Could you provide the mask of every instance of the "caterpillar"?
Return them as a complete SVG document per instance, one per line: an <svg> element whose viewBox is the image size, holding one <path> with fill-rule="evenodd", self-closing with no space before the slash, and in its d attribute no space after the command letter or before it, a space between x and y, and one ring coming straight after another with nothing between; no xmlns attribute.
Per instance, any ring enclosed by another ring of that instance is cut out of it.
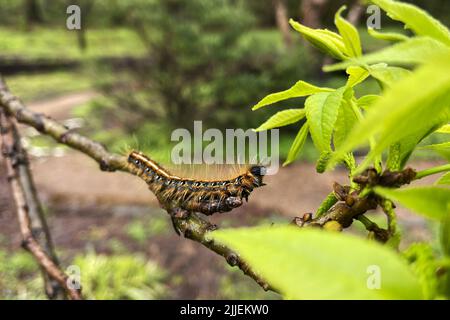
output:
<svg viewBox="0 0 450 320"><path fill-rule="evenodd" d="M266 168L261 165L250 166L246 172L228 180L200 180L185 178L173 175L154 161L138 151L134 151L129 154L128 163L136 170L136 174L144 180L148 184L149 188L156 196L161 205L166 209L180 208L192 212L200 212L206 215L210 215L219 212L226 212L242 205L244 198L248 202L248 197L254 188L260 187L264 185L263 178L266 173Z"/></svg>

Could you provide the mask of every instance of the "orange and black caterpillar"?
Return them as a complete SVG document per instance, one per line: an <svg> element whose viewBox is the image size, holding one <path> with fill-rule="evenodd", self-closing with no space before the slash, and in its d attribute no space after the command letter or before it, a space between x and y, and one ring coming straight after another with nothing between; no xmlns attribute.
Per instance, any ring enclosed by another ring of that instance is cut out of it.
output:
<svg viewBox="0 0 450 320"><path fill-rule="evenodd" d="M133 151L128 158L128 162L137 170L136 174L149 184L149 189L155 194L162 206L166 209L180 208L192 212L199 212L208 215L218 212L226 212L242 205L244 199L248 200L248 197L253 189L264 185L263 178L266 172L266 167L258 165L252 166L244 173L232 179L226 180L211 181L190 179L182 178L171 174L155 162L139 152Z"/></svg>

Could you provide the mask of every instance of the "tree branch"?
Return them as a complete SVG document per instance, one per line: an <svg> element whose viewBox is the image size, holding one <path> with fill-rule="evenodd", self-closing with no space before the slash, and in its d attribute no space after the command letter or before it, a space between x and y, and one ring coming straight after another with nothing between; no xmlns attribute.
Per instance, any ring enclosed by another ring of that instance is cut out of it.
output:
<svg viewBox="0 0 450 320"><path fill-rule="evenodd" d="M68 276L60 270L53 248L48 230L35 191L34 185L30 175L27 156L25 150L21 147L20 138L17 129L12 120L4 114L4 111L0 109L0 127L2 138L2 152L5 157L8 179L10 183L15 204L22 237L22 245L26 249L33 255L41 267L44 274L46 292L49 298L58 298L66 292L71 299L81 299L80 293L76 290L70 289L67 283ZM40 236L36 231L44 231L44 237ZM33 222L35 226L39 228L33 228ZM33 219L29 218L32 214ZM41 239L40 243L37 239Z"/></svg>
<svg viewBox="0 0 450 320"><path fill-rule="evenodd" d="M13 117L19 122L35 128L37 130L43 134L50 136L58 142L64 144L85 154L99 163L101 171L111 171L120 170L137 176L138 170L133 167L128 165L127 157L111 153L101 144L86 137L72 131L57 122L42 114L35 113L30 110L16 97L9 90L5 82L0 77L0 107L9 115ZM225 258L230 265L239 267L247 276L252 278L265 290L274 290L263 280L235 253L230 249L206 239L206 235L207 231L217 228L207 220L194 213L183 212L179 209L169 213L173 220L175 229L181 232L185 237L200 243L209 249ZM60 273L59 280L63 276Z"/></svg>
<svg viewBox="0 0 450 320"><path fill-rule="evenodd" d="M22 187L24 196L25 196L30 220L32 233L40 245L56 264L59 264L45 217L42 206L38 198L31 172L27 162L28 157L25 151L20 144L20 135L11 120L6 117L0 108L0 127L3 134L10 134L14 143L13 148L17 151L19 160L18 165L14 168L17 169L19 182ZM47 273L41 268L42 273L44 280L45 290L46 294L49 299L65 299L65 294L64 288L59 285L57 281L49 277ZM6 144L2 144L4 153L10 152L15 150L7 150Z"/></svg>
<svg viewBox="0 0 450 320"><path fill-rule="evenodd" d="M305 227L310 226L339 231L350 226L355 219L359 220L374 237L377 240L384 243L392 239L394 240L398 239L398 233L395 214L392 202L379 197L370 190L375 186L396 187L410 183L416 176L416 171L410 168L407 168L401 171L393 171L387 170L380 174L373 168L369 168L359 175L354 177L353 181L358 185L358 189L353 191L350 186L342 186L338 183L334 183L333 188L333 192L329 194L316 213L314 219L311 213L307 213L300 217L296 217L292 222L299 227ZM387 216L388 226L387 230L381 228L364 216L367 211L376 209L380 205ZM393 244L396 245L395 240Z"/></svg>
<svg viewBox="0 0 450 320"><path fill-rule="evenodd" d="M99 163L101 170L106 171L122 170L132 172L128 169L126 158L122 156L109 153L103 145L87 138L68 129L68 128L44 115L33 112L25 107L25 105L16 97L10 93L4 81L0 78L0 106L5 110L7 114L12 116L19 122L33 127L40 132L46 135L50 136L58 142L66 145L74 149L78 150L92 158Z"/></svg>
<svg viewBox="0 0 450 320"><path fill-rule="evenodd" d="M252 278L265 290L269 290L276 291L257 274L251 269L249 265L240 258L239 255L224 245L216 243L207 237L207 233L211 231L217 230L217 226L202 218L198 214L189 212L180 208L176 208L169 211L169 213L172 217L175 229L182 233L185 237L200 243L209 249L224 257L230 266L236 266L242 270L246 275Z"/></svg>

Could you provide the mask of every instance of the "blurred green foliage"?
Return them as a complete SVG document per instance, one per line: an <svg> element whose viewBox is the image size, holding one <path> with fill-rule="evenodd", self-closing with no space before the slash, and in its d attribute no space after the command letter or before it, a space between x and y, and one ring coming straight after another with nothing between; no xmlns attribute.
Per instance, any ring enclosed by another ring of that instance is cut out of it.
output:
<svg viewBox="0 0 450 320"><path fill-rule="evenodd" d="M46 297L43 288L43 280L39 273L39 268L31 255L24 251L19 251L13 254L11 254L4 250L0 250L0 300L9 299L45 299Z"/></svg>
<svg viewBox="0 0 450 320"><path fill-rule="evenodd" d="M145 48L139 38L132 30L125 28L103 29L93 29L86 33L86 37L89 45L85 51L81 51L78 47L76 41L76 32L67 30L63 24L61 27L53 28L46 28L42 27L36 28L30 31L15 29L11 27L0 27L0 52L4 59L15 57L29 59L45 58L48 59L90 59L107 56L110 57L129 56L134 57L139 56L145 53ZM2 8L0 4L0 13Z"/></svg>
<svg viewBox="0 0 450 320"><path fill-rule="evenodd" d="M30 29L17 27L24 18L24 8L21 2L0 0L1 15L0 24L0 53L7 57L81 59L86 66L82 71L11 76L8 81L13 91L26 101L44 98L85 89L95 86L107 95L76 109L74 116L85 118L90 135L118 151L136 148L151 152L153 157L163 162L169 159L171 150L170 133L175 126L191 128L193 119L203 119L205 130L209 127L248 128L255 127L269 116L268 110L252 115L248 108L261 98L262 93L280 90L293 84L298 78L313 79L315 83L330 87L340 87L346 80L340 75L324 79L317 67L322 54L313 54L297 41L291 48L286 48L278 31L274 27L275 23L272 4L268 5L259 1L204 0L186 1L172 0L94 1L87 9L88 1L77 1L86 17L88 47L84 52L76 45L77 33L65 29L65 8L67 3L63 1L38 1L44 21ZM128 57L147 57L140 66L118 71L94 60L105 56ZM297 129L295 125L286 128L286 135L281 137L280 146L281 159L286 159L289 150L288 143L294 139ZM365 30L361 34L363 46L369 50L379 49L387 44L368 36ZM356 97L374 91L377 85L375 81L369 80L356 88ZM323 24L327 25L331 22L334 11L342 1L337 1L322 11ZM296 17L299 13L299 1L286 1L289 16ZM317 157L316 153L308 140L302 158L308 161ZM305 99L295 99L281 105L280 109L298 107ZM399 27L385 19L388 24L382 31L397 31ZM420 155L430 156L430 152L421 152Z"/></svg>
<svg viewBox="0 0 450 320"><path fill-rule="evenodd" d="M88 11L88 27L106 27L126 24L132 8L143 3L150 2L145 0L129 0L125 1L117 0L74 0L69 3L80 5L82 11ZM67 1L63 0L35 0L41 20L39 24L52 25L60 25L65 23L66 16L65 12L68 5ZM0 24L26 27L26 10L24 4L25 0L0 0ZM275 26L275 19L271 0L246 0L246 5L253 13L257 19L258 25L264 27ZM450 3L446 0L435 0L431 1L415 0L410 0L409 2L420 6L445 23L449 22ZM333 1L328 1L327 5L321 10L321 19L326 26L331 25L333 20L334 14L341 5L345 4L349 5L355 2L350 0L337 0ZM285 0L288 16L294 18L300 15L301 0ZM388 19L384 19L382 23L391 24Z"/></svg>
<svg viewBox="0 0 450 320"><path fill-rule="evenodd" d="M167 287L163 284L166 279L167 275L163 270L154 263L138 255L117 255L109 256L93 253L89 253L83 256L78 256L74 259L73 264L79 267L81 272L81 281L83 288L83 295L88 299L132 299L136 300L149 299L159 299L164 298L167 293Z"/></svg>
<svg viewBox="0 0 450 320"><path fill-rule="evenodd" d="M142 221L142 219L137 219L127 224L125 228L127 235L140 244L144 244L147 240L154 236L168 234L166 233L171 232L169 224L167 217L163 216L153 216L151 220Z"/></svg>
<svg viewBox="0 0 450 320"><path fill-rule="evenodd" d="M217 298L222 299L254 300L276 300L281 299L280 295L272 291L267 291L261 290L260 286L250 279L244 275L243 275L241 270L228 266L226 266L226 272L221 276L219 281L218 296Z"/></svg>
<svg viewBox="0 0 450 320"><path fill-rule="evenodd" d="M445 298L445 291L440 288L441 284L439 280L439 276L436 271L438 269L439 265L436 259L436 254L428 243L414 243L403 252L402 254L408 261L414 273L415 273L422 285L425 297L428 299L435 298L438 294L441 298Z"/></svg>
<svg viewBox="0 0 450 320"><path fill-rule="evenodd" d="M110 256L90 252L84 255L80 254L75 257L72 263L80 268L81 283L84 297L88 299L130 299L134 300L147 299L161 299L168 296L169 290L166 284L168 280L168 274L155 263L139 255L117 254ZM33 258L28 252L22 251L11 253L1 250L0 255L0 299L46 299L43 287L43 281L38 266Z"/></svg>
<svg viewBox="0 0 450 320"><path fill-rule="evenodd" d="M57 71L55 72L32 74L20 74L8 77L8 85L11 91L25 102L40 100L45 99L83 90L91 89L95 82L95 80L90 73L81 71L74 72L64 71ZM103 76L107 77L107 73Z"/></svg>
<svg viewBox="0 0 450 320"><path fill-rule="evenodd" d="M168 1L147 1L135 6L129 16L129 22L148 48L148 62L126 74L127 82L120 86L101 86L107 97L77 111L85 117L99 119L93 131L102 133L96 137L107 143L139 146L140 150L152 149L152 157L159 158L153 154L163 151L163 158L167 158L170 133L174 128L182 127L191 130L194 120L203 120L203 130L213 127L221 129L228 128L253 128L264 117L264 113L254 116L248 109L266 90L277 90L292 83L298 76L311 77L315 59L298 42L291 48L285 47L279 32L273 29L262 30L257 28L255 22L256 18L242 1L204 0L184 1L172 0Z"/></svg>

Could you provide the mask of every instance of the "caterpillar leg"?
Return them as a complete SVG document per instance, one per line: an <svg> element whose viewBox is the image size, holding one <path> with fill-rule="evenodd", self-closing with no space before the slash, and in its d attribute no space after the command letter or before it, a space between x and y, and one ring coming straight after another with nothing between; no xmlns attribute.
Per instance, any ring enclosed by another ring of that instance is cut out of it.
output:
<svg viewBox="0 0 450 320"><path fill-rule="evenodd" d="M243 202L241 198L237 197L228 197L224 199L220 199L206 200L204 202L200 202L196 203L194 210L195 211L202 213L206 215L211 215L215 213L227 212L242 205Z"/></svg>
<svg viewBox="0 0 450 320"><path fill-rule="evenodd" d="M187 209L178 207L166 208L171 218L172 225L175 231L180 236L182 232L179 227L179 223L180 219L185 219L189 217L192 212L199 212L206 215L211 215L218 212L226 212L230 211L235 208L241 206L243 202L241 198L237 197L228 197L224 199L205 200L204 202L199 202L194 204L190 206L189 210Z"/></svg>

